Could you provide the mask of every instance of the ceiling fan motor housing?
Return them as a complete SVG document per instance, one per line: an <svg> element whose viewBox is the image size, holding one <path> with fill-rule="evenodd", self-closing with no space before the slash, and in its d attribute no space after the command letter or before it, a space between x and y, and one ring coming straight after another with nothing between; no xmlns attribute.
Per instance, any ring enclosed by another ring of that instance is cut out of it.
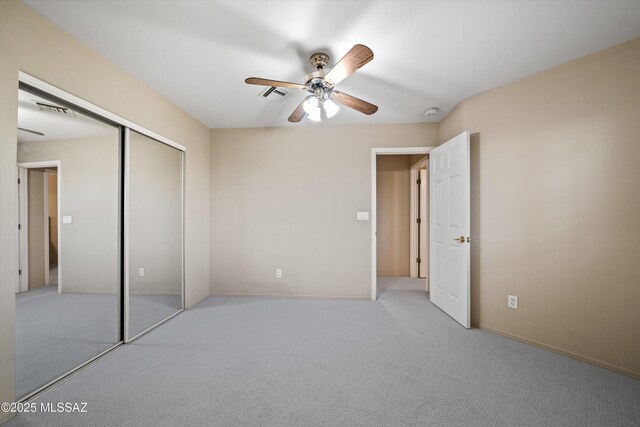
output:
<svg viewBox="0 0 640 427"><path fill-rule="evenodd" d="M332 91L334 86L330 84L322 77L314 77L310 75L311 78L307 80L306 85L307 91L315 95L318 99L322 99L326 97L326 95Z"/></svg>
<svg viewBox="0 0 640 427"><path fill-rule="evenodd" d="M328 55L329 54L327 54L323 52L317 52L313 54L312 54L309 60L312 67L317 70L321 70L325 68L328 64L330 59Z"/></svg>

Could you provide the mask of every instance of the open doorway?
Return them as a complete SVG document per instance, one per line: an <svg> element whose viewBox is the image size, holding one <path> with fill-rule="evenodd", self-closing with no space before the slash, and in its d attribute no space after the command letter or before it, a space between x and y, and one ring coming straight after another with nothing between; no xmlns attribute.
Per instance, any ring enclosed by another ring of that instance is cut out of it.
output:
<svg viewBox="0 0 640 427"><path fill-rule="evenodd" d="M428 257L427 215L425 201L427 197L426 188L428 187L426 169L428 161L428 153L432 147L414 147L410 148L372 148L372 299L376 300L378 294L391 290L412 291L427 297ZM424 185L419 187L416 183L423 167ZM422 227L418 225L418 220L422 223Z"/></svg>
<svg viewBox="0 0 640 427"><path fill-rule="evenodd" d="M45 170L46 199L47 229L47 243L48 251L45 258L48 273L47 284L53 286L57 287L58 281L58 256L59 252L58 237L58 217L57 213L58 199L57 169Z"/></svg>
<svg viewBox="0 0 640 427"><path fill-rule="evenodd" d="M376 301L378 292L378 202L378 159L385 155L429 154L429 167L423 174L428 177L429 209L429 229L427 238L429 250L429 271L427 271L429 300L454 320L466 328L470 328L470 242L470 196L471 192L470 171L470 134L466 131L436 147L414 148L371 148L372 216L371 241L372 255L371 268L372 286L372 299ZM418 175L421 170L416 166ZM428 286L425 280L425 291Z"/></svg>
<svg viewBox="0 0 640 427"><path fill-rule="evenodd" d="M42 162L18 163L18 170L19 254L19 280L16 293L25 292L46 286L54 286L56 291L60 294L59 250L60 246L59 217L59 161L46 161Z"/></svg>
<svg viewBox="0 0 640 427"><path fill-rule="evenodd" d="M427 195L426 190L426 165L429 155L417 154L397 154L378 157L376 166L377 180L377 210L376 226L377 230L377 287L379 295L391 290L412 291L417 294L427 291L426 282L428 266L428 255L426 226L428 222L425 200Z"/></svg>

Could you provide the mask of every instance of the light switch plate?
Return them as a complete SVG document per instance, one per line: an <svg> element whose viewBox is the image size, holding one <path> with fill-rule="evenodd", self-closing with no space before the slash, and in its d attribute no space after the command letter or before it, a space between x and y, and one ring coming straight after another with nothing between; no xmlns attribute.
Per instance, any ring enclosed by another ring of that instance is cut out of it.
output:
<svg viewBox="0 0 640 427"><path fill-rule="evenodd" d="M357 212L357 213L356 217L357 221L368 221L369 219L369 212Z"/></svg>
<svg viewBox="0 0 640 427"><path fill-rule="evenodd" d="M63 224L72 224L73 220L72 216L63 216L62 221Z"/></svg>

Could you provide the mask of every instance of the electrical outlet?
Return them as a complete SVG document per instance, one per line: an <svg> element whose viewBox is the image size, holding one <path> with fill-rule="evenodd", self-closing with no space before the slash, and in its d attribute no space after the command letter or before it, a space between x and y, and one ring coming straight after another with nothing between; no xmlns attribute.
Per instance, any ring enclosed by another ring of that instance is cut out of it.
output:
<svg viewBox="0 0 640 427"><path fill-rule="evenodd" d="M518 309L518 296L508 295L508 305L507 303L508 308L517 309Z"/></svg>
<svg viewBox="0 0 640 427"><path fill-rule="evenodd" d="M276 269L276 278L282 278L282 270L280 269Z"/></svg>
<svg viewBox="0 0 640 427"><path fill-rule="evenodd" d="M141 277L145 276L145 270L144 268L140 268L139 271L139 276Z"/></svg>

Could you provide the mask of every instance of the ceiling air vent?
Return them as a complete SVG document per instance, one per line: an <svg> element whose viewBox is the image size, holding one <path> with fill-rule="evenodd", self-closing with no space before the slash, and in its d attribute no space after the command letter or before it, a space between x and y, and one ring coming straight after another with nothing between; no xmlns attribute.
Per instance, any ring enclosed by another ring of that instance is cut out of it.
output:
<svg viewBox="0 0 640 427"><path fill-rule="evenodd" d="M36 103L42 112L43 111L48 112L59 113L71 116L71 117L75 117L75 115L73 111L67 108L58 106L56 105L39 102L36 101Z"/></svg>
<svg viewBox="0 0 640 427"><path fill-rule="evenodd" d="M260 93L260 96L280 102L291 94L285 89L281 87L276 87L272 86L268 87Z"/></svg>

